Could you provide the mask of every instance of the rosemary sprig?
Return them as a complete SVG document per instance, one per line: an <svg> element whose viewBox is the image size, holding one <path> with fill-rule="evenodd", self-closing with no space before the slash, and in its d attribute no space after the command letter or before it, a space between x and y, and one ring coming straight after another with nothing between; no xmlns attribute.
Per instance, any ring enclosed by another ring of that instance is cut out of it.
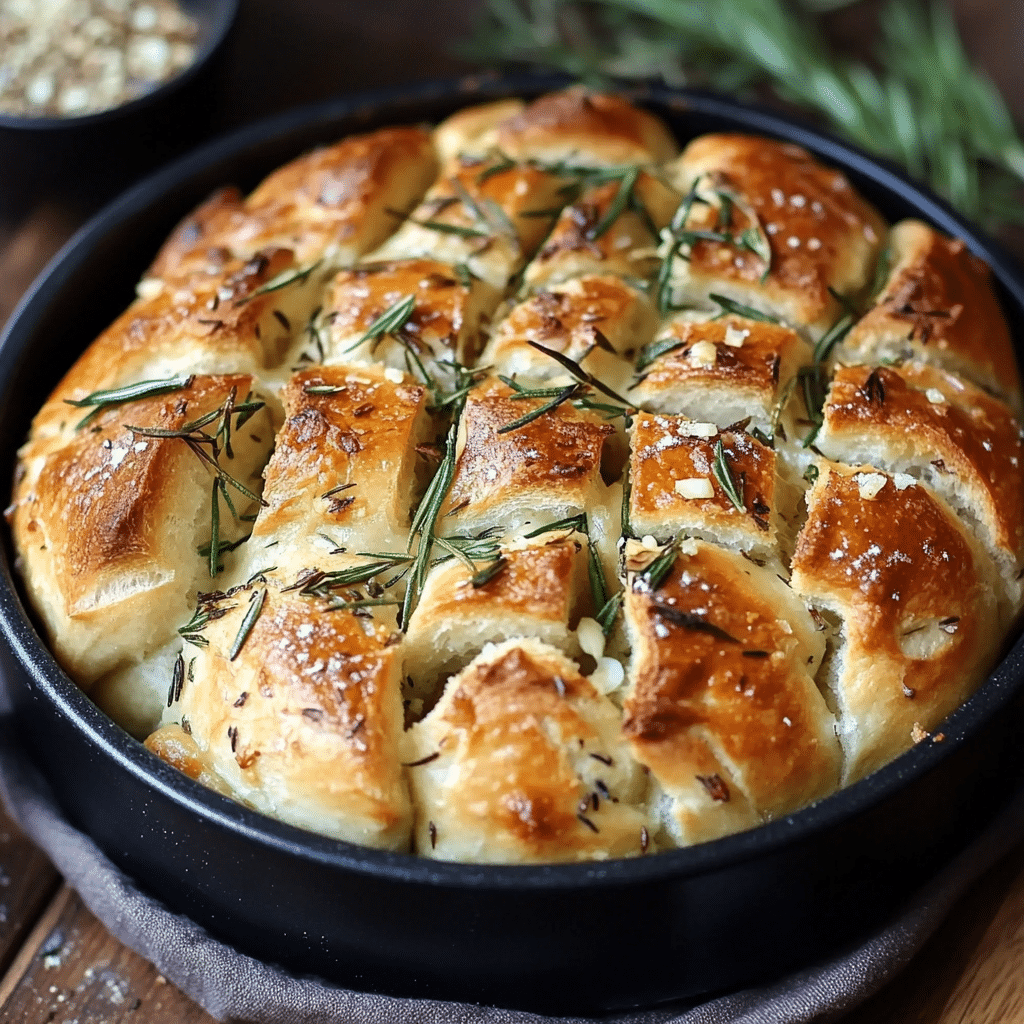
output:
<svg viewBox="0 0 1024 1024"><path fill-rule="evenodd" d="M190 387L194 380L194 375L181 374L170 378L154 380L146 380L119 388L95 391L84 398L75 400L64 399L65 404L78 408L95 407L75 425L75 430L80 429L101 413L112 406L169 393Z"/></svg>
<svg viewBox="0 0 1024 1024"><path fill-rule="evenodd" d="M316 571L300 577L294 584L284 589L287 591L298 590L302 596L326 596L333 590L355 586L373 579L386 570L413 561L410 555L386 554L372 556L373 560L364 565L331 571Z"/></svg>
<svg viewBox="0 0 1024 1024"><path fill-rule="evenodd" d="M211 492L211 539L208 551L210 576L215 576L219 570L219 553L225 549L220 539L220 499L224 501L234 518L240 519L227 488L232 487L251 501L266 507L266 502L222 467L219 460L222 453L233 459L231 443L232 417L235 417L236 430L266 403L253 401L249 395L242 404L235 404L237 389L233 387L221 406L176 429L140 426L125 424L125 428L136 435L161 439L182 439L196 457L215 472ZM210 434L202 428L217 422L216 432Z"/></svg>
<svg viewBox="0 0 1024 1024"><path fill-rule="evenodd" d="M714 457L712 467L712 473L716 480L722 488L737 511L745 512L745 504L741 493L738 488L721 439L720 437L714 449Z"/></svg>
<svg viewBox="0 0 1024 1024"><path fill-rule="evenodd" d="M586 4L564 0L489 0L477 32L463 48L468 56L492 67L502 61L553 66L595 84L606 84L609 78L662 78L670 84L697 84L728 92L751 92L755 86L770 85L779 97L816 113L829 125L863 147L904 164L912 175L926 180L964 213L989 225L1024 221L1020 190L1024 174L1024 145L997 90L967 59L948 4L937 0L928 6L908 0L891 0L882 8L875 65L845 59L831 52L819 20L820 13L847 0L805 0L787 5L783 0L590 0Z"/></svg>
<svg viewBox="0 0 1024 1024"><path fill-rule="evenodd" d="M646 589L653 592L658 590L667 577L675 563L683 538L677 537L672 539L656 558L637 576L634 585L638 582Z"/></svg>
<svg viewBox="0 0 1024 1024"><path fill-rule="evenodd" d="M234 661L242 649L263 609L267 595L267 588L263 588L250 596L250 603L241 623L237 634L229 652L229 661Z"/></svg>
<svg viewBox="0 0 1024 1024"><path fill-rule="evenodd" d="M650 342L642 347L636 356L635 370L638 375L660 357L678 349L685 343L677 337L667 336Z"/></svg>
<svg viewBox="0 0 1024 1024"><path fill-rule="evenodd" d="M611 628L617 608L608 613L609 598L602 565L590 531L587 514L583 512L539 527L523 536L529 540L547 533L565 530L568 536L577 531L587 537L588 561L588 578L591 590L593 608L598 610L597 618L607 636ZM607 624L600 616L602 612L606 613Z"/></svg>
<svg viewBox="0 0 1024 1024"><path fill-rule="evenodd" d="M356 611L367 608L400 605L402 602L396 598L356 598L344 600L335 598L322 609L326 611Z"/></svg>
<svg viewBox="0 0 1024 1024"><path fill-rule="evenodd" d="M411 552L414 539L418 537L417 550L412 562L407 589L401 611L401 627L407 629L412 614L418 602L430 564L431 552L434 544L436 524L441 508L455 475L456 459L456 444L458 423L457 418L450 427L446 441L446 452L415 513L409 533L409 551Z"/></svg>
<svg viewBox="0 0 1024 1024"><path fill-rule="evenodd" d="M575 361L563 354L531 340L528 344L558 363L580 382L588 385L619 403L627 410L635 409L633 405L606 385L600 380L587 372Z"/></svg>
<svg viewBox="0 0 1024 1024"><path fill-rule="evenodd" d="M508 433L518 429L530 423L556 408L579 393L580 384L574 383L558 390L554 397L517 419L498 428L496 432L500 434ZM525 398L534 396L523 393L511 396L515 398Z"/></svg>
<svg viewBox="0 0 1024 1024"><path fill-rule="evenodd" d="M508 560L505 556L500 556L491 563L472 575L471 579L471 583L474 589L483 587L498 575L508 564Z"/></svg>
<svg viewBox="0 0 1024 1024"><path fill-rule="evenodd" d="M411 317L415 307L415 295L409 295L394 303L371 323L363 335L343 352L347 354L357 349L366 342L374 342L371 346L371 353L375 350L381 339L386 335L394 335L402 329Z"/></svg>
<svg viewBox="0 0 1024 1024"><path fill-rule="evenodd" d="M202 631L209 622L214 621L222 617L235 607L234 605L219 605L214 603L214 599L220 595L205 595L201 594L197 603L197 607L190 621L178 629L178 633L186 641L196 646L203 647L208 646L208 640L202 635Z"/></svg>
<svg viewBox="0 0 1024 1024"><path fill-rule="evenodd" d="M450 234L470 238L476 237L481 238L488 238L492 234L489 230L444 222L431 219L417 219L411 216L406 219L412 223L424 228L444 234Z"/></svg>
<svg viewBox="0 0 1024 1024"><path fill-rule="evenodd" d="M757 321L775 324L782 323L778 318L719 294L710 293L708 297L718 305L721 311L712 319L718 319L728 314L732 314Z"/></svg>
<svg viewBox="0 0 1024 1024"><path fill-rule="evenodd" d="M320 265L323 260L318 260L313 263L304 267L286 269L264 284L254 289L251 293L236 300L234 305L243 305L262 295L278 291L297 283L303 283Z"/></svg>
<svg viewBox="0 0 1024 1024"><path fill-rule="evenodd" d="M619 180L617 192L601 219L591 228L586 231L587 240L595 241L604 235L625 211L635 203L635 189L640 173L639 167L630 167L623 174Z"/></svg>

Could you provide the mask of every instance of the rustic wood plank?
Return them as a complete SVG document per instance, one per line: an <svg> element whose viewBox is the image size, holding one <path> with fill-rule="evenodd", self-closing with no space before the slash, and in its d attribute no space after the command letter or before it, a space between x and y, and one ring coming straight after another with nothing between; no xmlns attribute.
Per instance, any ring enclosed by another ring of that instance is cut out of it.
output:
<svg viewBox="0 0 1024 1024"><path fill-rule="evenodd" d="M212 1024L214 1019L163 978L153 966L115 940L69 887L63 886L40 919L5 978L0 983L0 1020L35 1022L50 1024L142 1024Z"/></svg>
<svg viewBox="0 0 1024 1024"><path fill-rule="evenodd" d="M1015 965L999 942L989 938L997 922L1015 913L1019 922L1024 905L1024 846L1009 855L986 874L960 898L945 921L904 971L877 994L844 1019L844 1024L965 1024L981 1024L981 1019L948 1016L948 1009L960 990L971 985L973 976L989 954L998 956L1008 972L1015 972L1019 989L1024 989L1024 965L1019 944L1014 955L1018 958ZM1024 1018L998 1017L999 1024L1024 1024Z"/></svg>
<svg viewBox="0 0 1024 1024"><path fill-rule="evenodd" d="M1018 872L997 914L974 952L937 1024L1024 1024L1024 870ZM1024 857L1018 856L1018 867Z"/></svg>
<svg viewBox="0 0 1024 1024"><path fill-rule="evenodd" d="M47 859L16 827L0 806L0 978L4 975L33 926L59 886L59 876Z"/></svg>

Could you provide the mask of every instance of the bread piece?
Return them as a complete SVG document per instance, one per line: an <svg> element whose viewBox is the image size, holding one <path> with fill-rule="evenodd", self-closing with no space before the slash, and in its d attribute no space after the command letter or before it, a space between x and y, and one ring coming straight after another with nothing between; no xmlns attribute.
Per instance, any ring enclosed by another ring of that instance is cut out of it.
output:
<svg viewBox="0 0 1024 1024"><path fill-rule="evenodd" d="M532 346L533 342L567 356L615 391L623 393L630 380L630 365L626 358L650 340L656 323L654 311L645 295L632 285L610 276L586 276L537 291L527 299L513 306L495 328L479 361L497 373L540 381L566 377L566 369L555 360Z"/></svg>
<svg viewBox="0 0 1024 1024"><path fill-rule="evenodd" d="M649 411L683 415L696 420L714 423L722 429L749 418L749 429L758 429L770 437L773 431L773 415L785 383L791 379L798 368L811 362L812 350L792 329L779 325L732 316L709 320L705 314L691 312L675 316L657 334L655 339L637 362L638 382L627 391L631 399Z"/></svg>
<svg viewBox="0 0 1024 1024"><path fill-rule="evenodd" d="M626 565L630 573L624 605L625 623L633 649L623 731L636 758L649 769L663 792L663 822L673 842L683 845L704 841L780 816L831 793L838 785L841 757L834 730L834 720L813 680L826 646L806 609L779 577L734 553L689 539L660 583L647 569L653 554L633 541L626 545Z"/></svg>
<svg viewBox="0 0 1024 1024"><path fill-rule="evenodd" d="M539 526L581 513L604 499L607 489L601 478L601 459L605 441L615 430L592 413L576 410L566 403L514 430L501 431L544 403L542 399L514 400L512 389L493 379L469 392L459 426L455 475L440 515L439 529L443 534L468 533L494 526L510 532L527 524Z"/></svg>
<svg viewBox="0 0 1024 1024"><path fill-rule="evenodd" d="M437 125L433 133L433 143L442 164L446 166L462 155L482 157L489 155L495 144L494 129L498 124L512 117L524 109L525 102L517 98L508 98L461 109Z"/></svg>
<svg viewBox="0 0 1024 1024"><path fill-rule="evenodd" d="M793 561L792 587L809 602L840 619L837 646L832 655L829 681L838 707L840 738L845 752L844 785L855 781L892 760L912 745L913 737L936 726L972 693L990 668L1003 638L996 611L992 569L979 545L927 487L865 467L822 464L819 477L808 494L808 520L799 538Z"/></svg>
<svg viewBox="0 0 1024 1024"><path fill-rule="evenodd" d="M483 332L501 298L501 291L465 272L461 278L446 264L424 258L377 263L366 263L340 274L331 282L322 308L321 351L310 354L319 361L352 363L377 362L423 376L423 371L433 375L443 371L438 362L472 364L483 346ZM393 318L392 329L374 328L390 312Z"/></svg>
<svg viewBox="0 0 1024 1024"><path fill-rule="evenodd" d="M412 383L394 383L380 367L324 367L295 373L282 394L287 419L277 435L274 452L265 472L264 508L260 510L246 548L248 573L274 563L279 577L291 583L302 569L327 570L346 567L332 556L337 550L403 553L406 549L411 512L426 482L429 467L417 447L434 440L435 428L426 411L426 389Z"/></svg>
<svg viewBox="0 0 1024 1024"><path fill-rule="evenodd" d="M217 776L234 798L292 824L347 841L396 851L408 850L411 820L408 792L399 761L398 747L402 729L398 651L388 631L346 611L324 612L323 601L282 592L260 580L230 592L203 598L198 609L209 618L196 632L206 643L186 646L173 679L164 726L146 742L150 749L174 763L183 744L182 729L196 746L188 752L200 770Z"/></svg>
<svg viewBox="0 0 1024 1024"><path fill-rule="evenodd" d="M525 281L532 288L589 274L618 275L642 279L651 276L657 269L656 249L660 230L668 225L681 199L679 194L653 174L633 168L615 171L611 180L603 181L600 174L582 176L581 195L559 214L543 246L526 270Z"/></svg>
<svg viewBox="0 0 1024 1024"><path fill-rule="evenodd" d="M1024 446L1020 423L1008 407L976 386L927 364L914 362L892 367L838 367L824 409L824 424L815 442L828 458L878 466L887 472L924 481L964 518L974 532L983 539L1000 570L1007 620L1021 606L1021 571L1024 566Z"/></svg>
<svg viewBox="0 0 1024 1024"><path fill-rule="evenodd" d="M533 214L562 204L559 188L563 180L530 164L511 162L501 155L486 158L464 157L449 165L396 233L370 257L370 261L387 261L419 257L435 259L452 267L459 266L502 291L539 246L549 227L549 218Z"/></svg>
<svg viewBox="0 0 1024 1024"><path fill-rule="evenodd" d="M437 165L428 130L398 127L350 137L330 146L317 149L275 170L243 201L236 189L221 189L180 223L164 245L146 275L148 279L183 279L199 273L219 271L226 260L247 260L266 247L285 247L293 250L298 265L307 267L320 261L324 272L354 263L357 258L383 242L399 224L391 210L406 211L418 201L436 175Z"/></svg>
<svg viewBox="0 0 1024 1024"><path fill-rule="evenodd" d="M681 417L641 413L635 419L631 437L629 523L636 536L650 535L662 542L683 534L705 538L746 552L772 553L776 534L775 452L742 431L719 431L713 423L694 421Z"/></svg>
<svg viewBox="0 0 1024 1024"><path fill-rule="evenodd" d="M818 163L800 147L757 137L731 134L712 134L699 137L689 144L670 172L672 182L684 195L695 187L699 201L683 206L673 225L678 237L663 242L663 255L671 258L670 291L674 304L696 303L712 309L711 294L719 294L784 321L816 340L838 319L843 309L829 290L854 299L870 285L886 224L874 209L853 191L843 174ZM694 238L685 231L705 231L741 239L747 231L748 244ZM677 223L688 208L685 223Z"/></svg>
<svg viewBox="0 0 1024 1024"><path fill-rule="evenodd" d="M191 438L220 435L219 445L153 435L141 431L180 431L208 413L240 405L257 383L249 376L197 377L171 393L108 408L61 447L33 457L30 445L16 492L12 526L20 563L33 604L43 621L58 661L87 690L102 674L139 661L173 637L199 587L210 589L208 546L211 540L214 473L198 452L217 461L223 473L252 493L259 490L259 475L274 438L269 408L264 406L252 415L232 413L231 456L218 429L224 415L188 432ZM247 525L234 519L224 498L218 494L219 535L225 543L242 535ZM254 505L233 483L224 485L239 516Z"/></svg>
<svg viewBox="0 0 1024 1024"><path fill-rule="evenodd" d="M512 158L600 167L660 163L673 158L679 150L667 127L658 118L618 97L594 92L583 86L574 86L559 92L548 94L532 102L521 111L497 125L494 136L498 149Z"/></svg>
<svg viewBox="0 0 1024 1024"><path fill-rule="evenodd" d="M33 438L56 435L67 438L83 415L65 403L85 399L96 391L116 389L142 381L164 379L184 374L254 373L279 362L294 335L304 325L316 299L319 283L307 277L295 277L289 285L269 291L263 290L282 273L287 275L294 265L291 251L278 249L261 253L246 263L234 262L219 275L196 279L181 287L169 287L135 303L96 339L62 379L33 423Z"/></svg>
<svg viewBox="0 0 1024 1024"><path fill-rule="evenodd" d="M642 778L618 736L620 714L560 652L536 640L512 640L486 650L449 683L442 698L428 716L406 733L404 748L415 809L415 850L422 855L447 860L500 863L540 863L638 855L647 847L646 818L635 804L642 794Z"/></svg>
<svg viewBox="0 0 1024 1024"><path fill-rule="evenodd" d="M989 267L970 252L964 242L948 238L917 220L904 220L894 226L888 237L889 273L873 305L845 339L839 354L848 361L871 363L916 359L962 375L1009 402L1018 413L1021 408L1020 382L1008 327L992 287Z"/></svg>
<svg viewBox="0 0 1024 1024"><path fill-rule="evenodd" d="M429 699L446 677L461 669L487 645L513 638L535 637L577 659L581 652L574 631L583 611L594 613L588 584L586 538L563 530L546 534L522 543L494 547L493 559L479 561L476 574L456 558L432 569L410 622L403 648L406 674L414 680L413 696ZM485 582L473 584L474 575L485 572L499 560L499 570Z"/></svg>

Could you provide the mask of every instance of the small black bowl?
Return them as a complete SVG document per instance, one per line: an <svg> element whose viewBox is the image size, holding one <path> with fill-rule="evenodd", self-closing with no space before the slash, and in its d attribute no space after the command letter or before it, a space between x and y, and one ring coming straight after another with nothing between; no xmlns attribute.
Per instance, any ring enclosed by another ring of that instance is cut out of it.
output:
<svg viewBox="0 0 1024 1024"><path fill-rule="evenodd" d="M198 23L195 59L184 70L146 94L110 109L75 117L30 117L0 113L0 222L17 223L45 198L69 203L82 212L91 212L149 171L195 146L208 135L221 61L227 38L238 14L239 0L179 0L182 9Z"/></svg>
<svg viewBox="0 0 1024 1024"><path fill-rule="evenodd" d="M1024 640L1018 640L977 693L941 725L941 732L867 778L820 803L745 833L647 858L549 866L456 865L368 849L314 835L262 816L198 785L158 760L97 709L62 672L39 635L11 571L10 538L4 535L0 568L0 671L11 727L51 785L65 814L146 891L250 955L363 991L494 1004L554 1014L596 1014L764 982L836 954L880 929L1005 806L1024 780ZM141 184L93 220L62 252L20 306L0 343L0 479L8 478L31 417L74 358L129 301L135 281L175 221L215 187L231 181L247 189L277 165L316 144L382 125L435 120L468 103L517 94L529 96L566 84L562 79L483 79L351 98L288 113L207 146ZM989 263L1019 351L1024 337L1024 282L1015 263L949 208L892 169L794 120L705 94L654 88L635 91L634 98L666 119L682 142L709 131L750 131L797 143L838 168L890 220L915 215L960 238Z"/></svg>

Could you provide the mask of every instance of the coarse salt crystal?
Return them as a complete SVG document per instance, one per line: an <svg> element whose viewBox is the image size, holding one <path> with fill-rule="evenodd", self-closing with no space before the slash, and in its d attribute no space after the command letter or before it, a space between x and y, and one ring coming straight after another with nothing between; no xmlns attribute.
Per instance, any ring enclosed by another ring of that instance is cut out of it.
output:
<svg viewBox="0 0 1024 1024"><path fill-rule="evenodd" d="M904 473L896 473L893 477L893 481L894 485L898 491L902 491L912 486L916 486L916 480L908 474Z"/></svg>
<svg viewBox="0 0 1024 1024"><path fill-rule="evenodd" d="M933 404L944 404L946 400L945 395L939 390L935 388L928 388L925 393L929 401Z"/></svg>
<svg viewBox="0 0 1024 1024"><path fill-rule="evenodd" d="M384 371L384 375L387 380L393 383L402 383L404 380L404 373L399 369L392 367L386 367Z"/></svg>
<svg viewBox="0 0 1024 1024"><path fill-rule="evenodd" d="M685 499L695 499L710 498L714 496L714 488L709 478L688 478L686 479L677 479L674 484L675 491Z"/></svg>

